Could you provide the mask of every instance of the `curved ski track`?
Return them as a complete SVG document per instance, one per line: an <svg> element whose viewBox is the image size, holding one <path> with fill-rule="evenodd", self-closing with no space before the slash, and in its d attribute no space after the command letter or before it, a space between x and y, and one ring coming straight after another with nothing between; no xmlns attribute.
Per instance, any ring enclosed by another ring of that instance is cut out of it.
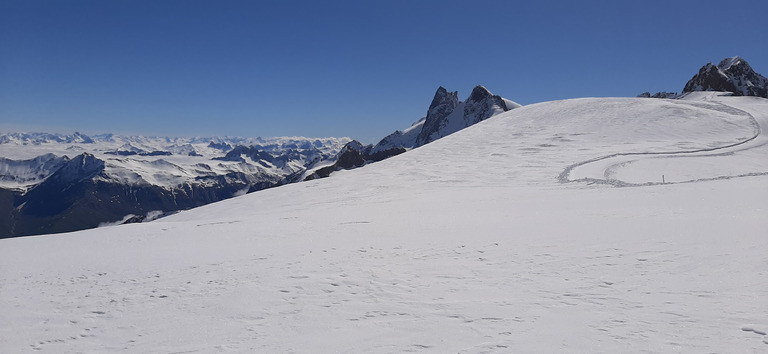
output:
<svg viewBox="0 0 768 354"><path fill-rule="evenodd" d="M646 152L616 153L595 158L568 166L558 177L559 183L576 182L585 182L589 184L608 184L617 187L627 187L669 184L688 183L762 175L768 175L768 172L757 172L734 175L725 175L712 178L705 178L675 182L658 182L632 183L609 177L617 170L639 160L680 157L691 158L721 155L747 150L768 145L768 137L763 133L768 125L768 114L762 113L757 116L744 107L738 107L720 102L712 102L708 98L707 102L720 104L729 108L741 111L747 114L755 127L755 134L751 137L739 142L718 147L690 150L658 152ZM571 173L576 169L590 164L609 159L617 160L602 168L602 176L592 176L575 179L570 178Z"/></svg>

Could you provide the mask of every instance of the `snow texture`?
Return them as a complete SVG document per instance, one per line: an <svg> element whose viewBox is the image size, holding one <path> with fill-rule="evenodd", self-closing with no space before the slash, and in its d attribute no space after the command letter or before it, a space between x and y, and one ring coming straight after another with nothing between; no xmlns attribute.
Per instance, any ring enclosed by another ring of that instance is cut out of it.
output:
<svg viewBox="0 0 768 354"><path fill-rule="evenodd" d="M109 227L66 234L0 240L0 352L90 352L451 353L520 353L714 352L755 353L768 351L768 292L765 232L768 228L768 146L765 139L768 100L752 97L724 97L709 93L677 101L640 99L582 99L540 103L505 112L422 147L363 168L338 172L331 178L293 184L249 194L146 223ZM602 165L613 156L631 158Z"/></svg>

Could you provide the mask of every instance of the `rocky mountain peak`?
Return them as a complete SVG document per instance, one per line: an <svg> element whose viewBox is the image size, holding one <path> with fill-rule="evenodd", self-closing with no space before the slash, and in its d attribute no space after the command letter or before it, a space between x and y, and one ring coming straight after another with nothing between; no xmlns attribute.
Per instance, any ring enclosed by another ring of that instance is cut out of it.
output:
<svg viewBox="0 0 768 354"><path fill-rule="evenodd" d="M50 180L65 186L74 183L92 178L103 171L105 167L105 162L91 154L87 153L83 153L73 158L51 176Z"/></svg>
<svg viewBox="0 0 768 354"><path fill-rule="evenodd" d="M457 91L449 92L441 86L437 91L426 117L422 128L416 140L416 146L423 145L444 136L488 118L492 115L508 110L504 100L500 96L494 95L483 86L478 85L473 90L468 99L464 102L459 101ZM453 112L463 103L463 110L457 113Z"/></svg>
<svg viewBox="0 0 768 354"><path fill-rule="evenodd" d="M429 132L436 131L440 129L444 124L445 119L453 112L460 102L458 98L458 91L448 92L444 87L440 86L436 92L428 111L423 126L422 130L417 139L419 146L430 141Z"/></svg>
<svg viewBox="0 0 768 354"><path fill-rule="evenodd" d="M458 98L458 91L451 92L447 91L444 87L440 86L437 90L427 112L426 119L427 121L439 119L449 114L457 107L460 102Z"/></svg>
<svg viewBox="0 0 768 354"><path fill-rule="evenodd" d="M473 101L477 102L488 98L493 96L490 91L488 91L485 87L481 85L476 85L478 86L475 86L469 97L467 101Z"/></svg>
<svg viewBox="0 0 768 354"><path fill-rule="evenodd" d="M702 91L727 91L732 93L737 96L754 96L768 98L768 79L755 72L749 64L741 57L736 56L724 59L716 66L711 63L704 65L699 71L684 87L683 92Z"/></svg>
<svg viewBox="0 0 768 354"><path fill-rule="evenodd" d="M432 101L428 110L428 113L437 107L446 105L448 106L453 105L454 108L459 103L458 96L458 91L451 92L447 91L444 87L440 86L437 90Z"/></svg>
<svg viewBox="0 0 768 354"><path fill-rule="evenodd" d="M442 87L438 89L416 140L414 146L403 146L409 148L423 145L479 122L497 114L519 106L519 105L493 94L483 86L477 85L466 101L462 102L458 100L457 92L449 92Z"/></svg>
<svg viewBox="0 0 768 354"><path fill-rule="evenodd" d="M734 57L726 58L721 61L718 65L717 67L722 70L725 71L730 69L731 67L736 66L745 66L745 64L748 68L749 66L741 57L737 56Z"/></svg>
<svg viewBox="0 0 768 354"><path fill-rule="evenodd" d="M465 126L469 126L479 122L499 113L504 112L510 109L503 98L497 95L494 95L484 87L478 84L473 90L466 102L464 108L464 116Z"/></svg>

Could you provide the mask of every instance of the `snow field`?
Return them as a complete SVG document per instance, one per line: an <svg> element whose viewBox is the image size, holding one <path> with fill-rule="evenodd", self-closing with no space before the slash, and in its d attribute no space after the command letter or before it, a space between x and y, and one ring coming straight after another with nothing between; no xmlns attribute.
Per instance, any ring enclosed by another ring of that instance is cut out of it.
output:
<svg viewBox="0 0 768 354"><path fill-rule="evenodd" d="M705 147L683 147L663 152L650 152L646 153L628 152L604 156L587 163L575 165L567 175L571 179L580 179L604 183L631 185L691 182L713 179L721 179L752 175L768 174L768 138L760 132L768 127L768 100L751 97L719 97L719 93L707 92L690 94L684 102L711 109L732 113L741 118L749 118L753 125L754 134L731 140L716 141L716 145ZM699 130L711 123L699 116L689 121L697 126L693 128ZM721 122L736 125L737 121L732 119ZM724 132L732 128L715 126ZM726 105L718 102L725 102L731 105Z"/></svg>
<svg viewBox="0 0 768 354"><path fill-rule="evenodd" d="M768 289L765 232L768 228L768 176L760 174L762 154L754 151L738 155L740 170L758 175L685 183L622 188L582 182L559 183L558 176L569 166L610 154L708 147L735 142L756 132L748 116L662 100L638 99L581 99L521 107L404 154L329 178L283 186L208 205L153 222L56 235L2 240L0 251L0 351L97 352L332 352L336 353L449 352L471 353L486 352L765 352ZM697 115L695 123L668 111L677 109ZM697 163L680 157L680 168ZM735 155L711 156L724 162Z"/></svg>

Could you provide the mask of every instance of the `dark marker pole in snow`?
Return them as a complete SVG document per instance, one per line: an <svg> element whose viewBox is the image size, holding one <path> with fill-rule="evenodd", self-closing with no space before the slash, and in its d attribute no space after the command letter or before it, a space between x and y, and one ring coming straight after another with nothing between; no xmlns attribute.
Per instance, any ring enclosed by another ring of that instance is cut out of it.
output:
<svg viewBox="0 0 768 354"><path fill-rule="evenodd" d="M665 184L665 177L666 176L662 175L662 184Z"/></svg>

